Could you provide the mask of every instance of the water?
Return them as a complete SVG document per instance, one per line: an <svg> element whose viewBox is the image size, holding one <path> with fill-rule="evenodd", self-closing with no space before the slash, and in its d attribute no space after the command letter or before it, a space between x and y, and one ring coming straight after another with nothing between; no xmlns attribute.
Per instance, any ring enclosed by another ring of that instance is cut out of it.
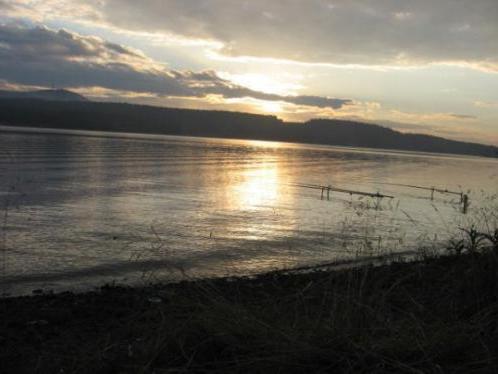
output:
<svg viewBox="0 0 498 374"><path fill-rule="evenodd" d="M131 283L161 279L250 274L274 269L310 265L377 254L410 250L446 239L464 217L460 212L459 196L436 194L434 201L429 200L430 192L392 185L405 184L442 187L457 191L470 190L471 201L476 207L482 193L496 193L498 170L496 160L472 157L449 156L266 142L142 135L60 131L46 133L12 131L4 127L0 132L0 198L2 214L2 248L0 291L14 294L28 292L35 288L62 289L82 289L113 281ZM383 199L378 206L376 199L332 192L330 201L320 199L320 191L296 187L296 183L321 184L370 192L379 192L395 196L393 200Z"/></svg>

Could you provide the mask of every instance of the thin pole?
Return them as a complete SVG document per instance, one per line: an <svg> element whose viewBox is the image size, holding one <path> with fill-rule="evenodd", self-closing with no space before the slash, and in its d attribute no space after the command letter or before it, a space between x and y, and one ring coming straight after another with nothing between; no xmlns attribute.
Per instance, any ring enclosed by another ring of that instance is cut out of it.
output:
<svg viewBox="0 0 498 374"><path fill-rule="evenodd" d="M398 186L412 188L417 189L430 190L430 191L434 190L435 192L442 193L461 195L462 193L463 192L450 191L452 190L438 188L434 187L428 187L413 185L406 184L388 183L380 183L382 184L394 186Z"/></svg>
<svg viewBox="0 0 498 374"><path fill-rule="evenodd" d="M359 195L372 197L385 198L394 198L394 196L386 195L378 193L373 193L346 189L334 187L329 185L329 186L318 185L310 184L292 184L293 186L314 189L327 190L328 197L330 195L330 191L340 192L343 193L347 193L351 195L356 194L354 195Z"/></svg>
<svg viewBox="0 0 498 374"><path fill-rule="evenodd" d="M465 214L467 213L469 202L468 196L467 194L463 194L463 202L462 213Z"/></svg>

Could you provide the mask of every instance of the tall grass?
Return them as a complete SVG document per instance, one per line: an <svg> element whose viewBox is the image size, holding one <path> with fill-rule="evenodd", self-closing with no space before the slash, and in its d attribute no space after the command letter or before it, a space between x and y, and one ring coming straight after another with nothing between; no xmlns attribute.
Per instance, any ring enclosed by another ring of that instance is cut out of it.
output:
<svg viewBox="0 0 498 374"><path fill-rule="evenodd" d="M498 368L497 314L498 310L498 258L493 251L476 254L434 258L416 262L400 262L378 267L368 266L333 272L322 271L299 274L272 273L251 279L217 279L135 289L105 288L98 293L4 300L1 317L11 324L17 324L16 338L7 326L2 336L17 342L0 351L2 372L23 372L22 369L37 367L40 373L66 372L70 373L110 372L129 373L208 372L332 372L363 373L490 372ZM45 320L44 324L25 324L33 320ZM21 352L25 359L12 359Z"/></svg>

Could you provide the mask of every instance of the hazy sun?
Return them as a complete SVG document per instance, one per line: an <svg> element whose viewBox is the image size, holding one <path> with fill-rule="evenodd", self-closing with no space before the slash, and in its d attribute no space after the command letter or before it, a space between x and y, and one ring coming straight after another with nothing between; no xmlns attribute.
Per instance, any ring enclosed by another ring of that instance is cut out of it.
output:
<svg viewBox="0 0 498 374"><path fill-rule="evenodd" d="M284 111L280 102L270 101L260 101L262 102L258 103L259 106L262 111L269 113L278 113Z"/></svg>
<svg viewBox="0 0 498 374"><path fill-rule="evenodd" d="M273 74L264 74L252 73L236 74L221 72L218 74L223 78L229 80L234 83L251 89L257 91L274 94L283 95L289 95L294 94L303 87L298 82L299 77L291 76L287 75L284 77Z"/></svg>

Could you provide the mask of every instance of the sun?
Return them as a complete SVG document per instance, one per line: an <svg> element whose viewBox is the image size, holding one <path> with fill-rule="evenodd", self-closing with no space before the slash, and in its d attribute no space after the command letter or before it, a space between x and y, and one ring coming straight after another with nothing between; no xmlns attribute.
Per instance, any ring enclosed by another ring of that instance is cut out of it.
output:
<svg viewBox="0 0 498 374"><path fill-rule="evenodd" d="M234 83L248 88L252 90L266 93L282 95L290 92L294 92L299 86L277 78L273 75L252 73L234 74L219 72L220 76L225 79L229 80Z"/></svg>
<svg viewBox="0 0 498 374"><path fill-rule="evenodd" d="M282 104L281 102L273 101L260 101L262 102L258 103L260 110L261 110L267 113L279 113L283 111Z"/></svg>

